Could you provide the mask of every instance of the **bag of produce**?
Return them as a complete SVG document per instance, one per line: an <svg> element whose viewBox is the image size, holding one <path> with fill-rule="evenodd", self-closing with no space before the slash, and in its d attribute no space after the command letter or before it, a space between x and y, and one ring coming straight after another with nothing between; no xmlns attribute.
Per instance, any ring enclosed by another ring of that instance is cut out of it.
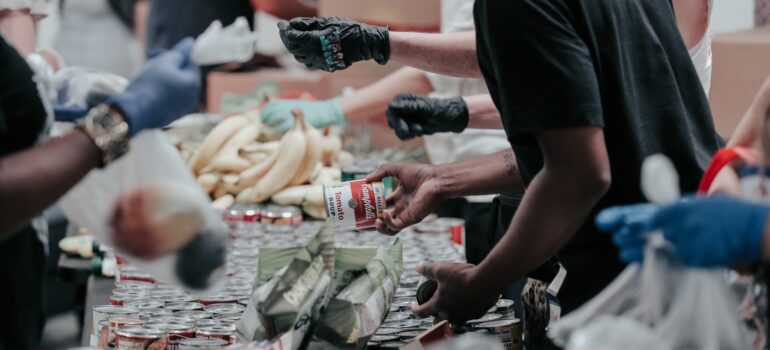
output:
<svg viewBox="0 0 770 350"><path fill-rule="evenodd" d="M331 300L323 313L315 330L314 336L309 348L314 349L342 348L363 349L371 337L376 331L389 310L390 302L398 286L403 267L402 260L402 243L397 238L392 246L380 248L361 274Z"/></svg>
<svg viewBox="0 0 770 350"><path fill-rule="evenodd" d="M303 343L320 314L321 309L326 305L331 297L332 275L334 260L334 231L327 226L301 250L296 253L289 265L278 271L271 280L254 291L249 304L242 318L237 324L238 337L242 341L269 340L285 333L292 335L286 341L291 342L291 349L298 349Z"/></svg>

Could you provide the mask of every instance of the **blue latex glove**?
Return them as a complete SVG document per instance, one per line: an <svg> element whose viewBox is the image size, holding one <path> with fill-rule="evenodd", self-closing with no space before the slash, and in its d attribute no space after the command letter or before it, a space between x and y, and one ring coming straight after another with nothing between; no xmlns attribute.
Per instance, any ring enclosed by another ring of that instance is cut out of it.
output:
<svg viewBox="0 0 770 350"><path fill-rule="evenodd" d="M183 115L193 112L197 105L201 87L201 76L200 69L190 61L190 55L194 42L192 38L185 38L173 48L149 60L123 93L109 99L108 103L120 109L129 125L131 137L143 130L162 127L167 125Z"/></svg>
<svg viewBox="0 0 770 350"><path fill-rule="evenodd" d="M85 116L89 111L87 108L77 107L68 107L54 106L54 112L55 120L62 122L73 122L78 120Z"/></svg>
<svg viewBox="0 0 770 350"><path fill-rule="evenodd" d="M639 262L643 259L646 240L647 227L651 224L649 222L657 210L657 206L650 204L636 204L638 205L620 206L613 207L601 211L595 220L597 226L601 231L613 232L613 240L618 247L621 259L627 263Z"/></svg>
<svg viewBox="0 0 770 350"><path fill-rule="evenodd" d="M662 231L665 239L671 243L678 258L686 264L697 267L732 267L744 262L759 261L762 250L762 242L770 211L770 205L752 203L724 196L713 196L690 199L659 209L646 219L642 218L648 210L641 206L611 208L604 211L597 218L597 226L614 231L615 241L621 247L621 251L633 251L643 237L644 233L658 230ZM624 219L613 219L621 216Z"/></svg>
<svg viewBox="0 0 770 350"><path fill-rule="evenodd" d="M319 101L293 100L271 100L260 112L262 123L272 129L274 134L279 135L284 133L292 127L294 119L292 112L293 109L298 108L302 110L306 122L317 128L324 128L333 125L340 125L345 126L347 123L338 98Z"/></svg>

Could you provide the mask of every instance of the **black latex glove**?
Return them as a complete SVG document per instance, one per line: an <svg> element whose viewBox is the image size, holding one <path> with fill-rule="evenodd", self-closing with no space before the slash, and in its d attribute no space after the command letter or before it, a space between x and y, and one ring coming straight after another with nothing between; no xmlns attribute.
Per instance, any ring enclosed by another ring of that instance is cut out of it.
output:
<svg viewBox="0 0 770 350"><path fill-rule="evenodd" d="M330 72L345 69L355 62L373 59L380 64L384 64L388 61L390 53L388 28L368 25L337 17L301 17L278 23L281 38L288 51L300 62L313 69L319 69Z"/></svg>
<svg viewBox="0 0 770 350"><path fill-rule="evenodd" d="M459 133L467 128L469 120L469 113L465 101L460 97L444 99L431 98L412 94L399 94L391 101L386 111L389 126L394 129L399 139L405 140L420 136L443 132L452 132Z"/></svg>

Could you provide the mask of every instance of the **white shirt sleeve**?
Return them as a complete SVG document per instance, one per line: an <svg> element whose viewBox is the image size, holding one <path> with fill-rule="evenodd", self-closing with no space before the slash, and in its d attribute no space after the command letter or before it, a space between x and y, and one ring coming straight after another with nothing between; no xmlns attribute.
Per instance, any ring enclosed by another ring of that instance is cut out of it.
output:
<svg viewBox="0 0 770 350"><path fill-rule="evenodd" d="M47 14L46 4L46 0L0 0L0 11L7 10L21 10L28 9L33 17L37 19L45 17Z"/></svg>

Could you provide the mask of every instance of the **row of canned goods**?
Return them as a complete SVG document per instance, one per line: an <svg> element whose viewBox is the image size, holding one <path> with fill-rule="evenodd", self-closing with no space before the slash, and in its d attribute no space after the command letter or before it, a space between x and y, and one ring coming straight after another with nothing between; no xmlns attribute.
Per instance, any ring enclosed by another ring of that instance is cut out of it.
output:
<svg viewBox="0 0 770 350"><path fill-rule="evenodd" d="M292 206L270 205L252 204L250 205L235 205L227 209L224 214L224 218L232 227L240 223L258 223L276 225L295 226L302 223L302 211L297 207Z"/></svg>
<svg viewBox="0 0 770 350"><path fill-rule="evenodd" d="M129 266L124 266L119 269L109 305L100 305L93 308L91 345L104 348L113 347L119 349L222 349L234 343L236 330L235 324L242 316L251 293L252 285L246 280L231 278L227 281L224 291L211 296L196 298L180 288L161 284L155 284L151 276L142 273Z"/></svg>

